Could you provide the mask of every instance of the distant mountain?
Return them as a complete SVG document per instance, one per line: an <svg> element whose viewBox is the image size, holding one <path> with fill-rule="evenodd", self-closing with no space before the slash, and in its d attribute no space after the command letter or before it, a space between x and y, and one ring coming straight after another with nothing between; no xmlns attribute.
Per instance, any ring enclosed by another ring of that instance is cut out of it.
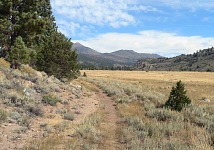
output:
<svg viewBox="0 0 214 150"><path fill-rule="evenodd" d="M132 50L120 50L110 53L116 56L118 56L128 59L134 59L149 58L158 58L162 56L156 54L142 53L138 53Z"/></svg>
<svg viewBox="0 0 214 150"><path fill-rule="evenodd" d="M72 49L77 49L78 51L78 53L85 54L94 55L98 55L102 54L88 47L86 47L83 45L77 42L78 43L74 43L72 47Z"/></svg>
<svg viewBox="0 0 214 150"><path fill-rule="evenodd" d="M134 66L134 69L137 70L160 70L165 71L163 70L180 71L214 71L214 47L198 51L196 53L188 55L185 55L183 54L179 56L171 58L156 58L158 59L145 58L138 61L137 62Z"/></svg>
<svg viewBox="0 0 214 150"><path fill-rule="evenodd" d="M158 58L162 56L155 54L142 53L138 53L132 50L120 50L110 53L101 53L94 50L79 43L74 43L72 47L72 49L77 49L78 56L78 60L83 67L85 68L89 67L93 67L97 69L102 69L106 68L108 69L112 67L125 67L129 68L129 67L133 66L136 61L142 58Z"/></svg>

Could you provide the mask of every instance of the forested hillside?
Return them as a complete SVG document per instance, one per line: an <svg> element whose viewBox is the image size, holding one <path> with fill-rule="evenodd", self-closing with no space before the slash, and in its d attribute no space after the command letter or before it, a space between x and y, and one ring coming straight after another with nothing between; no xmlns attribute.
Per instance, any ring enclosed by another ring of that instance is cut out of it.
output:
<svg viewBox="0 0 214 150"><path fill-rule="evenodd" d="M50 0L31 1L19 0L1 0L0 5L0 57L4 58L11 63L11 68L18 68L22 64L28 64L36 69L41 71L45 71L49 75L53 75L60 79L65 78L76 78L79 73L79 67L76 61L77 55L75 51L71 50L72 44L70 40L57 30L57 28L54 17L52 14L52 9L50 4Z"/></svg>
<svg viewBox="0 0 214 150"><path fill-rule="evenodd" d="M209 72L214 71L214 48L212 47L213 48L203 49L205 50L200 50L193 54L185 55L184 54L173 58L166 58L148 59L142 59L137 62L134 67L135 70L155 70L174 71L205 71Z"/></svg>

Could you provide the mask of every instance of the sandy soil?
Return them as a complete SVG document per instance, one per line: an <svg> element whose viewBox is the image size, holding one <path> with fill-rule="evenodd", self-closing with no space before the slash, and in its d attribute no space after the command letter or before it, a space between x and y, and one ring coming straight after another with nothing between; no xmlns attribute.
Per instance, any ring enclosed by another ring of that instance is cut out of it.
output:
<svg viewBox="0 0 214 150"><path fill-rule="evenodd" d="M69 99L68 103L67 104L63 104L59 103L55 106L42 106L44 113L43 117L37 117L31 118L31 124L30 129L26 129L26 131L24 132L19 132L17 131L24 127L22 127L17 124L12 122L8 123L9 122L0 124L0 149L3 150L13 150L20 149L24 146L26 146L29 142L38 140L51 134L60 134L60 131L54 130L54 126L66 121L71 127L82 122L87 116L96 111L98 106L98 102L97 95L92 93L88 93L88 91L84 90L83 91L82 96L79 98L68 99L73 95L68 93L65 91L61 93L62 97L63 100ZM58 112L61 110L66 110L64 109L69 110L69 112L74 112L74 120L70 121L63 119L63 114ZM69 131L65 131L69 134L75 129L71 128L70 127ZM43 125L49 127L48 132L46 127L42 127Z"/></svg>
<svg viewBox="0 0 214 150"><path fill-rule="evenodd" d="M62 132L54 127L66 121L69 125L69 128L66 128L63 134L65 137L70 138L69 135L72 135L75 129L75 126L79 124L85 120L89 115L93 113L102 106L104 106L105 115L105 119L101 122L100 129L102 133L103 137L102 144L99 148L103 150L111 150L122 149L116 137L117 123L119 119L117 115L116 106L113 100L104 93L94 85L85 81L81 81L77 81L77 83L82 84L81 89L81 93L76 97L72 94L64 90L60 92L60 96L62 100L67 100L67 103L59 103L55 106L48 106L40 105L44 111L44 115L41 117L35 117L31 118L31 123L30 128L23 132L18 132L22 127L16 123L10 122L0 124L0 150L17 150L29 145L33 141L40 141L44 138L53 135L59 136L62 135ZM63 113L59 112L63 110L67 110L74 114L74 121L65 120L63 117ZM82 87L85 85L87 87ZM84 84L80 83L84 82Z"/></svg>

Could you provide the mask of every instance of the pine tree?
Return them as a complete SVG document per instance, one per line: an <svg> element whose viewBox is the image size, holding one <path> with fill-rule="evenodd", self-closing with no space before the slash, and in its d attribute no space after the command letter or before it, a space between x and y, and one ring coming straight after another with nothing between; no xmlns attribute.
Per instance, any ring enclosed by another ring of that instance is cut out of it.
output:
<svg viewBox="0 0 214 150"><path fill-rule="evenodd" d="M86 73L84 71L83 76L83 77L87 77Z"/></svg>
<svg viewBox="0 0 214 150"><path fill-rule="evenodd" d="M69 39L66 38L63 34L58 32L59 31L54 31L56 32L53 32L49 39L45 44L41 51L38 54L37 68L42 71L44 71L49 75L53 75L58 78L60 79L67 78L71 79L76 78L79 76L79 66L77 62L77 53L70 48L72 48L72 44Z"/></svg>
<svg viewBox="0 0 214 150"><path fill-rule="evenodd" d="M30 0L26 1L22 1L22 2L19 8L19 17L20 23L19 21L20 28L17 29L17 34L22 37L27 47L32 48L36 44L35 41L36 37L43 33L44 31L45 22L41 16L39 14L37 10L37 8L39 5L40 1L37 1Z"/></svg>
<svg viewBox="0 0 214 150"><path fill-rule="evenodd" d="M56 28L55 20L52 14L52 8L51 10L50 0L45 0L35 1L29 0L24 3L22 7L22 21L25 22L22 27L22 31L21 29L19 32L24 39L25 42L27 46L38 50L46 40Z"/></svg>
<svg viewBox="0 0 214 150"><path fill-rule="evenodd" d="M186 92L184 86L184 84L180 81L178 81L176 85L176 87L172 87L172 89L170 93L170 95L168 99L165 104L166 107L172 109L172 110L181 111L183 107L191 103L190 97L186 96Z"/></svg>
<svg viewBox="0 0 214 150"><path fill-rule="evenodd" d="M3 57L10 61L13 68L17 68L19 64L24 63L28 63L32 66L37 68L45 72L50 75L54 75L58 78L75 78L79 76L79 66L77 62L77 55L76 51L71 50L72 44L69 39L62 34L57 31L57 27L55 23L55 20L52 14L50 0L1 0L0 3L0 57Z"/></svg>
<svg viewBox="0 0 214 150"><path fill-rule="evenodd" d="M0 1L0 57L6 57L8 54L10 48L11 42L10 44L11 30L10 28L11 24L11 12L12 2L8 0L4 0Z"/></svg>
<svg viewBox="0 0 214 150"><path fill-rule="evenodd" d="M17 37L15 41L14 46L12 46L7 59L8 60L11 62L11 67L16 69L17 68L18 68L20 64L28 64L30 62L30 58L29 56L30 52L25 45L21 37L19 37L21 36Z"/></svg>
<svg viewBox="0 0 214 150"><path fill-rule="evenodd" d="M45 39L49 32L55 28L56 28L56 26L54 22L54 17L53 17L49 0L42 0L38 1L32 0L1 0L0 5L0 46L2 50L1 51L1 57L5 57L6 53L10 51L11 46L13 46L15 41L18 36L21 36L27 47L31 48L38 47L39 44L40 46L41 41Z"/></svg>

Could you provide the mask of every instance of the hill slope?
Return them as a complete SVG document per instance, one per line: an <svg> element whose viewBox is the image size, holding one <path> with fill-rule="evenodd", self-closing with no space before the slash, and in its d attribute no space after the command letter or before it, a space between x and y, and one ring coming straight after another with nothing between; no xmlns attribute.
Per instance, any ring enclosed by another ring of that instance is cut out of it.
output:
<svg viewBox="0 0 214 150"><path fill-rule="evenodd" d="M73 49L77 49L78 56L78 60L82 65L85 68L92 66L98 69L103 68L109 68L113 66L125 66L129 67L133 66L136 61L142 58L158 58L162 56L156 54L138 53L132 50L120 50L110 53L100 53L94 50L79 43L74 43L72 47Z"/></svg>
<svg viewBox="0 0 214 150"><path fill-rule="evenodd" d="M46 73L37 71L26 65L21 65L20 69L11 69L10 64L0 57L0 140L1 150L12 149L23 149L27 146L32 146L32 148L26 148L27 149L51 149L57 149L55 141L53 137L60 134L71 134L70 130L74 128L74 125L78 124L83 121L84 118L95 111L96 111L98 102L96 98L93 94L87 95L87 91L75 82L75 84L70 82L63 82L52 76L48 77ZM48 138L54 141L46 144L55 143L51 148L47 146L42 148L35 145L36 143L40 146L39 140L45 143L45 139L49 139ZM65 139L61 139L60 143L65 142ZM67 127L71 124L72 128Z"/></svg>
<svg viewBox="0 0 214 150"><path fill-rule="evenodd" d="M134 69L137 70L160 70L166 71L164 70L179 71L214 71L214 48L209 48L207 49L201 50L196 52L196 53L188 55L182 55L172 58L167 58L147 59L142 59L138 61L137 62L134 66Z"/></svg>

